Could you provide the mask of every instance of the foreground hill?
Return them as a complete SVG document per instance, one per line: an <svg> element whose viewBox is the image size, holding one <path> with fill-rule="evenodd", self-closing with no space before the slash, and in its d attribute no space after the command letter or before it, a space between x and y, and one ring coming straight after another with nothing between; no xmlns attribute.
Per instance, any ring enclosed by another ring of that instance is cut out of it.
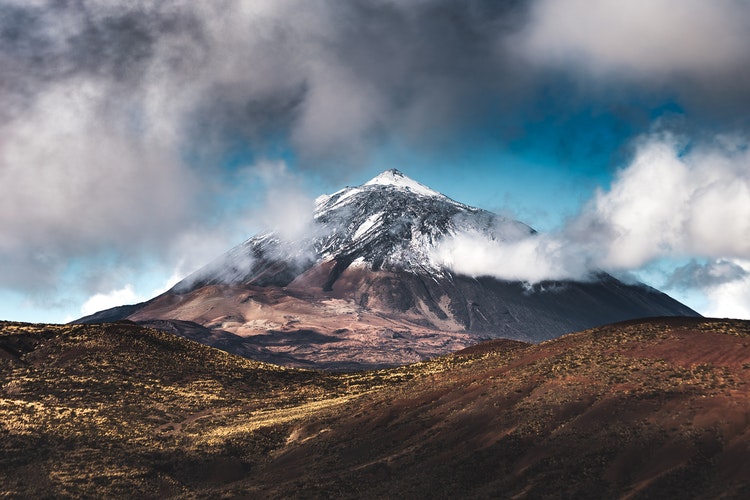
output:
<svg viewBox="0 0 750 500"><path fill-rule="evenodd" d="M536 345L498 339L443 358L395 369L352 374L334 374L281 368L246 360L169 334L128 324L59 326L1 323L0 345L0 494L11 496L163 497L168 496L293 496L654 497L748 497L750 485L750 322L693 318L666 318L623 323L577 333Z"/></svg>
<svg viewBox="0 0 750 500"><path fill-rule="evenodd" d="M699 316L696 312L663 293L642 284L626 284L604 273L595 273L580 281L549 281L530 286L525 282L461 275L439 255L444 244L459 240L482 241L500 246L537 237L535 231L527 225L450 199L394 170L389 170L364 184L319 197L307 231L292 238L281 231L255 235L175 285L172 289L141 304L117 307L79 319L77 323L97 323L126 319L176 333L248 358L290 366L335 369L369 369L411 363L455 351L491 337L534 342L617 321L650 316ZM456 255L451 260L471 258Z"/></svg>

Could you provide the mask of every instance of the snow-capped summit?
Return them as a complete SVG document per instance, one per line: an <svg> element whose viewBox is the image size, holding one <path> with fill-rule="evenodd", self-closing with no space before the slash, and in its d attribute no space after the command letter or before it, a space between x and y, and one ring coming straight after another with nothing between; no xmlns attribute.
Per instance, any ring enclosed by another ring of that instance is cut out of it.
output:
<svg viewBox="0 0 750 500"><path fill-rule="evenodd" d="M514 231L529 234L533 230L522 223L501 217L487 211L459 203L411 179L399 171L392 168L360 186L345 188L335 193L318 198L314 218L322 230L315 242L315 250L322 260L352 261L373 269L423 271L428 269L437 274L444 271L433 260L433 250L440 240L460 230L471 230L484 233L496 232L500 226L511 226Z"/></svg>
<svg viewBox="0 0 750 500"><path fill-rule="evenodd" d="M457 202L408 177L398 170L390 169L359 186L344 188L330 195L322 195L316 199L313 222L306 237L294 242L284 241L273 232L256 235L177 285L174 289L181 290L212 283L251 283L287 285L297 273L318 262L333 262L336 268L321 286L327 289L333 285L342 271L352 266L373 270L404 271L441 275L448 271L434 261L434 250L441 240L465 229L486 234L492 238L501 233L528 234L534 231L521 222L504 218L490 212Z"/></svg>
<svg viewBox="0 0 750 500"><path fill-rule="evenodd" d="M371 186L375 185L382 186L391 186L402 189L406 189L418 194L426 196L432 196L445 197L441 193L437 192L410 178L405 175L397 169L389 169L362 185L365 186Z"/></svg>

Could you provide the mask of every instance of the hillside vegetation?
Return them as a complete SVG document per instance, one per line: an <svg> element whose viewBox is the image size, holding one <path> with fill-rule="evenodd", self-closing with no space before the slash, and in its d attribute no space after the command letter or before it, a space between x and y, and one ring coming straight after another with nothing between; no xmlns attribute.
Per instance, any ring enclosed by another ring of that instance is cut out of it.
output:
<svg viewBox="0 0 750 500"><path fill-rule="evenodd" d="M0 494L7 496L114 497L320 496L369 497L395 496L622 497L738 497L750 495L750 322L693 318L667 318L629 322L594 329L535 345L499 340L475 346L453 355L395 369L343 374L298 370L254 362L165 333L128 323L68 326L0 323Z"/></svg>

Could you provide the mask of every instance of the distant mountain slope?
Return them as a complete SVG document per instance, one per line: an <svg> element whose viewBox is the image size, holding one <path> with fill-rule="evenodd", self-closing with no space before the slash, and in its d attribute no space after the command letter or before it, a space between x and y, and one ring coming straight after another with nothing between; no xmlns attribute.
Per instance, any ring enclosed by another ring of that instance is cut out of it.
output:
<svg viewBox="0 0 750 500"><path fill-rule="evenodd" d="M77 322L88 323L127 318L138 322L175 321L168 329L180 333L179 325L190 321L217 333L243 338L221 344L232 352L289 365L342 369L379 367L407 363L459 349L488 338L506 338L536 342L581 329L632 318L669 315L698 316L692 310L664 294L644 285L627 285L602 272L585 282L566 281L542 283L534 286L486 277L472 277L455 274L434 259L434 250L440 241L462 231L472 231L503 243L536 234L529 226L455 201L420 184L395 170L386 171L365 184L319 197L308 233L292 241L283 240L276 232L256 235L177 284L169 291L141 305L100 312ZM208 345L220 345L206 337Z"/></svg>
<svg viewBox="0 0 750 500"><path fill-rule="evenodd" d="M382 371L339 374L289 369L253 362L162 332L126 323L102 325L37 325L0 322L0 495L11 497L96 497L100 498L189 497L308 497L616 498L746 498L750 492L750 322L693 318L664 318L605 326L536 345L498 339L431 361Z"/></svg>

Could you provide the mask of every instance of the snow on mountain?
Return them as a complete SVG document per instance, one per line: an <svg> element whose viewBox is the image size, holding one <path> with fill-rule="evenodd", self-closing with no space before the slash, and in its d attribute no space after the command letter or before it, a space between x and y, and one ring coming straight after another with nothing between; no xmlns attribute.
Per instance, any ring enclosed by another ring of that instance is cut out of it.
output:
<svg viewBox="0 0 750 500"><path fill-rule="evenodd" d="M434 247L443 238L453 234L458 230L472 230L485 234L491 238L501 238L500 233L519 232L527 235L533 231L526 225L455 201L411 179L397 170L389 170L360 186L346 188L324 198L319 199L314 216L315 221L322 227L328 228L314 242L315 249L321 259L343 258L360 259L375 269L444 271L432 258ZM500 231L501 226L513 227L513 231Z"/></svg>
<svg viewBox="0 0 750 500"><path fill-rule="evenodd" d="M380 174L363 185L366 186L392 186L398 189L405 189L417 194L424 196L433 196L447 198L440 193L435 191L408 177L396 169L390 169Z"/></svg>
<svg viewBox="0 0 750 500"><path fill-rule="evenodd" d="M457 202L419 183L394 168L384 172L360 186L344 188L332 194L318 197L315 204L314 221L308 236L296 241L284 241L275 233L264 233L253 237L177 285L175 289L182 290L197 285L224 283L255 283L285 285L293 278L293 274L310 266L317 261L336 261L344 268L356 261L359 266L377 270L424 272L444 274L447 270L433 258L436 245L444 238L460 231L471 231L483 234L489 238L502 240L512 234L526 236L534 231L520 222L501 217L493 213ZM268 264L272 262L284 262L281 274L274 275Z"/></svg>

